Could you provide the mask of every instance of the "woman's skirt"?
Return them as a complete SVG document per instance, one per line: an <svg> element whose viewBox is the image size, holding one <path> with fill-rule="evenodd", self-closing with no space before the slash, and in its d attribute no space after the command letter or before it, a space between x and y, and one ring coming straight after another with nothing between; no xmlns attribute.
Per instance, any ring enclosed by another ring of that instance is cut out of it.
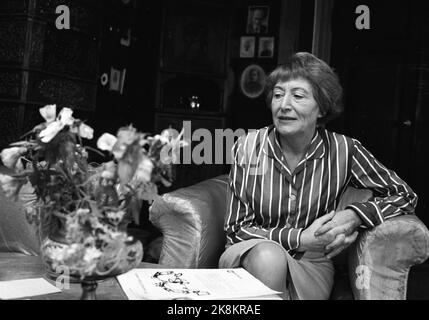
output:
<svg viewBox="0 0 429 320"><path fill-rule="evenodd" d="M222 255L219 262L219 268L236 268L241 266L241 260L244 255L255 246L262 242L270 242L282 248L287 258L288 267L287 286L288 292L291 299L308 300L328 300L333 286L334 270L333 264L331 260L326 258L323 253L315 252L307 252L298 260L292 257L279 243L265 239L251 239L229 246Z"/></svg>

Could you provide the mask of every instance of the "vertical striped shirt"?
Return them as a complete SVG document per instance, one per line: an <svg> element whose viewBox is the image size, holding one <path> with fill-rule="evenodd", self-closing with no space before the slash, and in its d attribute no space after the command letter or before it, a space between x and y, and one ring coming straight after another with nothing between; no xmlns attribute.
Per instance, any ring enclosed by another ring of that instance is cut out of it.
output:
<svg viewBox="0 0 429 320"><path fill-rule="evenodd" d="M280 145L276 128L273 125L253 132L239 138L233 148L233 161L230 172L227 203L228 207L225 223L228 245L254 238L268 239L278 242L294 256L299 245L300 235L315 219L336 209L342 194L348 186L370 189L374 196L365 203L354 203L346 207L354 210L363 221L362 228L371 228L394 216L413 213L417 203L417 196L405 182L398 177L396 173L386 168L358 141L319 127L316 131L305 155L293 172L289 170Z"/></svg>

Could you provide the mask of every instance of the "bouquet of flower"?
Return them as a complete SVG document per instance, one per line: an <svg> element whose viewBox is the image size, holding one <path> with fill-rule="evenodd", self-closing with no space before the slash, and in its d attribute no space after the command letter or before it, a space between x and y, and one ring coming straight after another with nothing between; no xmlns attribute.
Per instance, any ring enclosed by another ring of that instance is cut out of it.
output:
<svg viewBox="0 0 429 320"><path fill-rule="evenodd" d="M34 201L26 207L28 222L43 226L43 234L50 235L62 226L67 246L48 246L42 241L42 251L50 260L50 264L53 269L62 265L69 267L71 272L84 277L96 273L100 275L107 273L117 266L121 256L125 251L126 243L131 240L126 234L126 224L133 219L137 221L141 202L154 200L158 195L157 185L171 186L173 178L172 164L175 160L176 151L186 143L181 140L182 134L174 135L171 130L166 130L160 135L153 136L139 132L131 126L120 128L116 136L106 133L97 140L98 149L109 152L113 158L109 161L99 164L88 163L88 151L103 152L83 145L84 139L93 139L93 129L82 121L73 117L73 110L64 107L57 116L55 105L48 105L39 110L45 122L37 126L25 136L24 140L12 144L1 152L2 163L14 172L9 175L0 174L0 183L6 195L18 199L22 185L30 183L34 191Z"/></svg>

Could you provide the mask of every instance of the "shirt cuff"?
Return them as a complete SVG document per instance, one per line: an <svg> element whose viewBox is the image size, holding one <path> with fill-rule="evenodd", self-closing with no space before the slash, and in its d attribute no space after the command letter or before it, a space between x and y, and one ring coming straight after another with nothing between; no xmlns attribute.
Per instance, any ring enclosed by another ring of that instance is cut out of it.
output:
<svg viewBox="0 0 429 320"><path fill-rule="evenodd" d="M363 227L364 226L368 228L372 228L381 223L382 222L377 220L379 219L375 219L376 213L374 214L371 210L371 206L368 207L365 203L354 203L345 207L345 209L350 209L354 211L361 219L363 223Z"/></svg>
<svg viewBox="0 0 429 320"><path fill-rule="evenodd" d="M303 230L303 228L283 228L280 233L281 235L281 242L282 246L288 250L295 250L299 247L300 243L300 237L301 233Z"/></svg>

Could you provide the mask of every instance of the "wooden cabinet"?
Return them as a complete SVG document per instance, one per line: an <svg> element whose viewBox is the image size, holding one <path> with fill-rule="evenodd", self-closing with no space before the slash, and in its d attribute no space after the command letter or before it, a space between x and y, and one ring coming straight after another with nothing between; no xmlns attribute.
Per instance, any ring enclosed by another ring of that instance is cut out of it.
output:
<svg viewBox="0 0 429 320"><path fill-rule="evenodd" d="M191 128L190 137L198 129L205 128L214 136L214 130L227 128L227 76L230 21L231 13L231 4L227 1L219 1L215 3L211 1L195 0L178 1L166 0L163 7L163 22L161 34L160 57L157 76L155 132L171 127L180 131L185 121L189 121ZM193 162L189 164L181 164L176 166L176 177L175 188L190 185L208 178L227 172L228 166L207 163L199 164ZM192 141L191 149L198 145L198 141Z"/></svg>

